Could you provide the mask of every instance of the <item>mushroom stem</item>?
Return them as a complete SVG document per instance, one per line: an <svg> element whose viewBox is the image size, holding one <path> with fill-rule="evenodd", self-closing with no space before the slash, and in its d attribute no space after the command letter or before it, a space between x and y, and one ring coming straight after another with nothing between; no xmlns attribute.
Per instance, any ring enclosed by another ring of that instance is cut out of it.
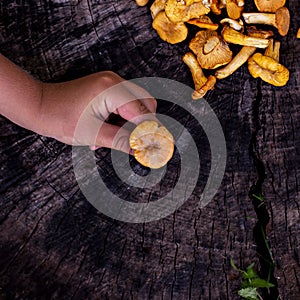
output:
<svg viewBox="0 0 300 300"><path fill-rule="evenodd" d="M199 89L195 90L192 94L192 98L195 100L197 100L203 98L209 90L213 90L216 82L216 77L212 75L210 75L207 80L205 84Z"/></svg>
<svg viewBox="0 0 300 300"><path fill-rule="evenodd" d="M272 39L271 39L268 46L265 51L264 55L272 58L278 62L279 62L280 48L280 43L279 41L275 41Z"/></svg>
<svg viewBox="0 0 300 300"><path fill-rule="evenodd" d="M209 38L204 45L203 49L203 53L206 54L210 53L214 48L215 50L215 47L219 45L220 41L218 37L217 36L213 36Z"/></svg>
<svg viewBox="0 0 300 300"><path fill-rule="evenodd" d="M243 16L246 23L249 24L262 24L271 25L275 27L276 27L276 18L274 13L243 13L242 16Z"/></svg>
<svg viewBox="0 0 300 300"><path fill-rule="evenodd" d="M195 86L196 91L197 90L199 89L204 85L207 80L207 79L204 74L202 69L199 64L195 56L190 52L187 52L183 57L183 61L189 68L191 72Z"/></svg>
<svg viewBox="0 0 300 300"><path fill-rule="evenodd" d="M237 69L243 65L255 51L256 49L256 47L246 46L244 46L239 52L232 60L232 61L223 68L216 71L215 75L217 79L222 79L227 77L234 73Z"/></svg>
<svg viewBox="0 0 300 300"><path fill-rule="evenodd" d="M241 31L243 28L243 26L236 20L228 18L225 18L221 20L220 23L223 24L227 23L230 27L238 31Z"/></svg>
<svg viewBox="0 0 300 300"><path fill-rule="evenodd" d="M195 100L199 99L204 97L208 90L214 89L213 88L216 82L216 77L211 75L207 78L205 76L200 65L199 64L195 56L190 52L188 52L183 56L183 60L186 65L190 68L195 86L195 90L192 94L192 98Z"/></svg>
<svg viewBox="0 0 300 300"><path fill-rule="evenodd" d="M271 25L277 28L280 35L285 36L288 32L290 24L290 17L289 10L285 7L281 7L274 13L244 13L242 14L246 23L249 24L262 24Z"/></svg>
<svg viewBox="0 0 300 300"><path fill-rule="evenodd" d="M261 38L251 37L245 35L227 26L225 26L222 32L223 39L226 41L230 43L237 44L245 46L251 46L259 48L265 48L269 45L269 40Z"/></svg>
<svg viewBox="0 0 300 300"><path fill-rule="evenodd" d="M247 30L248 36L253 37L257 37L267 39L273 36L275 34L271 31L261 30L258 29L254 26L249 26L251 27L247 27Z"/></svg>

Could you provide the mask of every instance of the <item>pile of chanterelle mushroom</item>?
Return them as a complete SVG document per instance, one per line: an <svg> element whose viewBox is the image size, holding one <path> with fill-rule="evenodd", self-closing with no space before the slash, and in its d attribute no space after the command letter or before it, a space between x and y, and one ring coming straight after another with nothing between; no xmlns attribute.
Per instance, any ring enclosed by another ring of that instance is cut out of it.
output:
<svg viewBox="0 0 300 300"><path fill-rule="evenodd" d="M284 7L286 0L253 0L259 12L244 12L244 0L155 0L150 8L153 19L152 25L162 40L174 44L184 41L189 33L186 23L194 25L200 28L196 35L189 43L190 52L184 55L183 60L191 70L195 86L195 90L192 95L192 99L200 99L210 90L214 88L217 79L222 79L228 77L247 61L250 74L255 78L259 78L275 86L283 86L289 81L289 70L279 62L280 42L270 38L275 34L270 30L262 30L260 25L269 25L274 27L282 37L288 33L290 22L289 10ZM217 24L213 23L209 17L210 13L217 15L227 15ZM229 44L234 44L242 46L240 50L234 57ZM147 4L149 0L136 0L137 4L141 6ZM214 70L207 78L204 74L203 69ZM222 26L220 35L217 30ZM258 23L258 27L252 26Z"/></svg>

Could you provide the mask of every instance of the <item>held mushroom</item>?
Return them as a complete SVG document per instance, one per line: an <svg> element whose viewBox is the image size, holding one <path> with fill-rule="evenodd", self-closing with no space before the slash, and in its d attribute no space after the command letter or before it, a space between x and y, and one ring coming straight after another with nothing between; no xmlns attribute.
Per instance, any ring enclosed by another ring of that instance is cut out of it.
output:
<svg viewBox="0 0 300 300"><path fill-rule="evenodd" d="M169 20L164 11L162 11L158 13L153 21L152 26L157 32L161 39L169 43L174 44L181 42L186 39L188 32L188 30L186 26L183 22L180 22L174 23Z"/></svg>
<svg viewBox="0 0 300 300"><path fill-rule="evenodd" d="M297 36L295 37L300 38L300 27L297 32Z"/></svg>
<svg viewBox="0 0 300 300"><path fill-rule="evenodd" d="M189 68L191 72L195 86L195 90L192 94L192 98L195 100L199 99L204 97L208 90L214 89L213 88L216 82L216 80L215 76L210 76L206 78L201 67L198 62L195 56L190 52L188 52L183 56L183 60L184 62Z"/></svg>
<svg viewBox="0 0 300 300"><path fill-rule="evenodd" d="M189 47L196 55L199 63L202 68L207 69L214 69L218 67L226 64L230 62L232 58L232 52L229 48L227 44L220 38L217 32L210 30L204 30L198 32L194 38L190 41Z"/></svg>
<svg viewBox="0 0 300 300"><path fill-rule="evenodd" d="M191 1L188 1L167 0L165 6L166 15L167 15L169 19L173 22L185 22L191 19L196 18L197 18L210 12L210 8L209 8L202 4L202 2Z"/></svg>
<svg viewBox="0 0 300 300"><path fill-rule="evenodd" d="M223 79L229 76L234 73L237 69L243 65L255 51L257 47L245 46L244 46L232 60L232 61L223 68L216 71L215 75L217 79Z"/></svg>
<svg viewBox="0 0 300 300"><path fill-rule="evenodd" d="M262 53L255 53L248 61L248 68L251 75L255 78L259 77L266 82L275 86L285 86L289 79L289 70L278 62L272 58L261 54Z"/></svg>
<svg viewBox="0 0 300 300"><path fill-rule="evenodd" d="M288 32L290 24L290 17L289 10L285 7L281 7L274 13L244 13L242 14L246 23L249 24L260 24L271 25L277 28L280 35L285 36Z"/></svg>
<svg viewBox="0 0 300 300"><path fill-rule="evenodd" d="M266 39L253 37L247 36L227 26L226 25L222 31L222 33L223 39L228 42L233 44L237 44L245 46L250 46L260 48L265 48L269 45L269 40Z"/></svg>
<svg viewBox="0 0 300 300"><path fill-rule="evenodd" d="M257 8L260 12L276 12L276 10L284 6L286 1L287 0L271 0L273 1L267 0L254 0L255 4Z"/></svg>
<svg viewBox="0 0 300 300"><path fill-rule="evenodd" d="M135 128L132 132L130 136L129 141L130 146L134 151L133 155L138 162L145 166L153 169L157 169L163 167L172 158L174 150L174 139L172 135L164 126L160 126L156 121L144 121Z"/></svg>

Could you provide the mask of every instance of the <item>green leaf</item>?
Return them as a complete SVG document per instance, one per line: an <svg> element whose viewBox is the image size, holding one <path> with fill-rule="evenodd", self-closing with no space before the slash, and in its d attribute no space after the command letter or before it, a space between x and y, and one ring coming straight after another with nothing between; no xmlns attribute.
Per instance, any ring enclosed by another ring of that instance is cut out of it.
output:
<svg viewBox="0 0 300 300"><path fill-rule="evenodd" d="M255 278L253 279L252 279L250 284L252 287L259 288L269 288L274 287L274 284L271 283L263 279L259 278Z"/></svg>
<svg viewBox="0 0 300 300"><path fill-rule="evenodd" d="M253 197L262 202L264 201L263 196L262 194L258 195L254 194L252 194Z"/></svg>
<svg viewBox="0 0 300 300"><path fill-rule="evenodd" d="M257 293L256 288L250 287L246 288L245 288L238 291L239 296L240 296L246 299L253 300L259 300L258 296L257 298Z"/></svg>
<svg viewBox="0 0 300 300"><path fill-rule="evenodd" d="M246 271L243 271L242 278L244 279L248 279L259 278L259 277L253 268L254 266L253 262L252 264L251 264L248 266Z"/></svg>
<svg viewBox="0 0 300 300"><path fill-rule="evenodd" d="M230 264L234 270L239 271L240 271L237 267L232 259L230 257Z"/></svg>

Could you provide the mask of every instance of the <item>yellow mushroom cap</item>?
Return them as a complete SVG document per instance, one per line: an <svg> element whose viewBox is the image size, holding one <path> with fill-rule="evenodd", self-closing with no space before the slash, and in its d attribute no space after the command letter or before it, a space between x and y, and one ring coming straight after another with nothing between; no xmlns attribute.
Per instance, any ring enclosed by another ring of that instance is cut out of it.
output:
<svg viewBox="0 0 300 300"><path fill-rule="evenodd" d="M248 61L248 68L251 75L255 78L259 77L263 80L275 86L284 86L288 82L289 78L289 70L271 57L265 56L260 53L255 53Z"/></svg>
<svg viewBox="0 0 300 300"><path fill-rule="evenodd" d="M167 15L169 19L173 22L185 22L189 20L194 18L198 18L199 16L204 15L210 12L210 9L202 4L202 2L196 1L187 1L167 0L165 6L166 15Z"/></svg>
<svg viewBox="0 0 300 300"><path fill-rule="evenodd" d="M207 69L214 69L218 67L226 64L230 62L232 58L232 52L229 48L227 44L220 38L217 32L210 30L204 30L198 32L194 38L190 41L189 47L196 55L199 63L202 68Z"/></svg>
<svg viewBox="0 0 300 300"><path fill-rule="evenodd" d="M160 126L156 121L144 121L136 127L133 131L130 136L129 142L130 146L134 151L134 156L138 162L145 166L153 169L157 169L163 167L172 158L174 150L174 139L172 135L164 126Z"/></svg>
<svg viewBox="0 0 300 300"><path fill-rule="evenodd" d="M165 5L166 1L167 0L155 0L150 7L151 14L153 19L154 19L159 12L164 10Z"/></svg>
<svg viewBox="0 0 300 300"><path fill-rule="evenodd" d="M287 0L254 0L255 4L257 8L260 12L276 12L276 10L284 6L286 1Z"/></svg>
<svg viewBox="0 0 300 300"><path fill-rule="evenodd" d="M188 30L186 26L183 22L174 23L170 21L168 17L166 16L165 11L160 11L156 16L153 21L152 26L157 32L161 39L172 44L175 44L181 42L186 39L188 32Z"/></svg>
<svg viewBox="0 0 300 300"><path fill-rule="evenodd" d="M290 15L289 11L286 7L282 7L278 9L275 14L276 18L276 23L279 34L283 36L287 35L290 25Z"/></svg>

